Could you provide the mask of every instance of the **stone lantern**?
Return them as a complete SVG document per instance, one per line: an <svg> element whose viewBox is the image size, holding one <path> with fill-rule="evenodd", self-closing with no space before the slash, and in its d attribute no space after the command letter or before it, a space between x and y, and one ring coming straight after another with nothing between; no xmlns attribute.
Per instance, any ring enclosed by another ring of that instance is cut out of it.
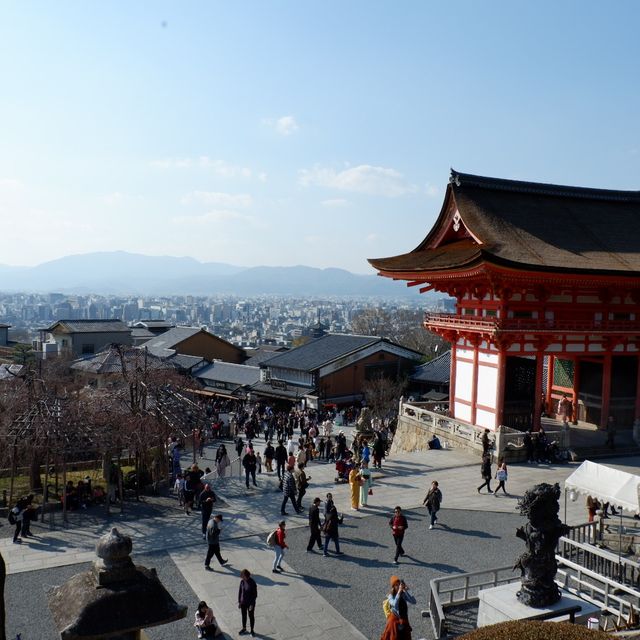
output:
<svg viewBox="0 0 640 640"><path fill-rule="evenodd" d="M96 543L96 553L98 557L91 570L74 576L62 586L54 588L49 594L49 607L57 627L63 640L142 640L141 629L166 624L185 617L188 607L177 604L159 580L155 570L134 565L130 555L132 548L131 538L122 535L114 528Z"/></svg>

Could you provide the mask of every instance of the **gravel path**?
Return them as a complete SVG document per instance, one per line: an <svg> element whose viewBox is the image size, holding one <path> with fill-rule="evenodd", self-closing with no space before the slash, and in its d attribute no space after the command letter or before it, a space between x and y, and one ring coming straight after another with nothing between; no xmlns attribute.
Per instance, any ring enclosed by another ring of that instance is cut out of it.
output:
<svg viewBox="0 0 640 640"><path fill-rule="evenodd" d="M22 633L22 640L59 640L60 636L55 627L47 605L47 592L50 588L62 584L71 577L90 568L90 563L85 563L45 570L20 573L8 576L6 588L7 637L13 640L17 633ZM189 607L186 618L176 622L151 629L146 632L151 640L162 640L191 639L196 637L192 624L198 598L186 582L167 553L161 552L147 555L135 555L135 563L150 568L156 568L161 581L176 601Z"/></svg>

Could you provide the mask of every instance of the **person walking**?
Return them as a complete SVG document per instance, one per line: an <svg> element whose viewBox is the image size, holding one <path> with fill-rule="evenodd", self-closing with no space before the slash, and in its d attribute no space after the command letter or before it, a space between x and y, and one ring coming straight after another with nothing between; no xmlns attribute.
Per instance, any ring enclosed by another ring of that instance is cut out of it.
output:
<svg viewBox="0 0 640 640"><path fill-rule="evenodd" d="M491 477L492 479L491 458L491 453L487 453L483 455L481 466L481 476L484 481L477 489L479 494L481 490L485 485L489 494L493 493L490 487Z"/></svg>
<svg viewBox="0 0 640 640"><path fill-rule="evenodd" d="M404 537L408 524L406 517L402 514L402 510L400 506L396 506L394 510L394 515L390 518L389 523L396 547L394 559L394 564L398 564L400 556L404 556L405 552L402 545Z"/></svg>
<svg viewBox="0 0 640 640"><path fill-rule="evenodd" d="M335 506L333 506L330 511L324 524L323 529L325 536L323 551L323 556L328 557L328 549L329 541L333 540L335 547L336 555L344 555L340 550L339 543L339 519L337 510Z"/></svg>
<svg viewBox="0 0 640 640"><path fill-rule="evenodd" d="M275 542L274 547L275 555L272 570L273 573L278 573L282 570L281 563L284 556L285 550L288 546L286 543L286 523L284 520L279 522L278 528L275 533Z"/></svg>
<svg viewBox="0 0 640 640"><path fill-rule="evenodd" d="M222 514L217 514L210 519L206 531L206 536L208 547L204 565L206 570L213 571L213 569L210 565L211 560L215 554L215 556L222 567L229 561L221 557L219 538L221 530L221 524L223 520Z"/></svg>
<svg viewBox="0 0 640 640"><path fill-rule="evenodd" d="M437 515L442 502L442 494L437 481L433 481L429 490L422 504L426 506L431 518L429 529L433 529L438 520Z"/></svg>
<svg viewBox="0 0 640 640"><path fill-rule="evenodd" d="M498 481L498 485L494 492L494 497L498 495L499 488L502 488L504 494L508 496L505 486L508 476L507 464L503 461L499 461L498 468L496 474L496 478Z"/></svg>
<svg viewBox="0 0 640 640"><path fill-rule="evenodd" d="M275 449L269 439L266 446L264 451L265 467L267 472L273 472L272 464L275 457Z"/></svg>
<svg viewBox="0 0 640 640"><path fill-rule="evenodd" d="M303 510L302 505L302 499L306 492L311 476L307 476L304 470L305 464L299 462L297 472L294 472L295 481L297 493L297 511L299 512Z"/></svg>
<svg viewBox="0 0 640 640"><path fill-rule="evenodd" d="M20 498L15 505L9 512L9 523L15 525L15 528L13 536L13 543L18 544L22 542L21 536L25 506L24 498Z"/></svg>
<svg viewBox="0 0 640 640"><path fill-rule="evenodd" d="M349 474L349 479L351 498L351 507L354 511L359 509L360 489L361 480L360 465L356 464Z"/></svg>
<svg viewBox="0 0 640 640"><path fill-rule="evenodd" d="M296 485L293 473L293 466L289 465L284 473L282 481L283 500L281 506L281 515L288 515L285 508L288 499L290 502L297 513L298 511L296 500Z"/></svg>
<svg viewBox="0 0 640 640"><path fill-rule="evenodd" d="M240 582L238 596L238 605L241 611L242 621L242 628L239 632L239 636L247 633L246 624L248 615L250 628L250 635L255 637L254 625L255 627L255 607L258 594L257 585L255 581L251 576L249 570L243 569L240 574Z"/></svg>
<svg viewBox="0 0 640 640"><path fill-rule="evenodd" d="M219 477L225 477L227 468L231 465L229 458L225 445L221 444L218 448L216 452L215 465L216 463L216 470Z"/></svg>
<svg viewBox="0 0 640 640"><path fill-rule="evenodd" d="M213 506L217 499L211 487L208 483L205 483L203 490L200 495L200 499L202 523L202 530L203 538L206 539L206 530L212 511Z"/></svg>
<svg viewBox="0 0 640 640"><path fill-rule="evenodd" d="M287 450L284 446L282 440L278 440L278 445L275 449L275 457L276 461L278 477L281 481L285 472L285 464L287 460Z"/></svg>
<svg viewBox="0 0 640 640"><path fill-rule="evenodd" d="M244 456L242 460L242 463L245 470L246 487L247 489L250 487L249 483L250 475L254 486L257 486L256 479L257 459L252 446L248 451Z"/></svg>
<svg viewBox="0 0 640 640"><path fill-rule="evenodd" d="M321 502L320 498L316 497L313 501L308 513L310 536L306 551L311 552L315 543L317 545L318 550L322 550L322 546L321 531L322 531L319 506Z"/></svg>
<svg viewBox="0 0 640 640"><path fill-rule="evenodd" d="M360 496L360 504L363 506L368 506L368 501L369 493L373 484L371 471L369 468L368 462L363 460L361 467Z"/></svg>

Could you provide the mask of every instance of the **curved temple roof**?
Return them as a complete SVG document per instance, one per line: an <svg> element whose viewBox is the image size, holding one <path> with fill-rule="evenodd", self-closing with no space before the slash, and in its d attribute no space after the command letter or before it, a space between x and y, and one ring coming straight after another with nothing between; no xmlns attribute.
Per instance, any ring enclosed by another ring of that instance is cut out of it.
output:
<svg viewBox="0 0 640 640"><path fill-rule="evenodd" d="M414 274L418 278L444 271L466 270L481 263L488 263L526 270L577 273L619 274L629 277L640 276L640 192L604 190L489 178L452 171L441 212L433 228L422 242L411 252L392 257L369 259L370 264L384 275L408 278Z"/></svg>

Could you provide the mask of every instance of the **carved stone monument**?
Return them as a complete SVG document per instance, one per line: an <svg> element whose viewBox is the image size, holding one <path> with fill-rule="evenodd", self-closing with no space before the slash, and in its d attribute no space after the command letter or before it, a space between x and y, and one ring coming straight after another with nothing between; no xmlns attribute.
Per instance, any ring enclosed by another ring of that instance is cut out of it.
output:
<svg viewBox="0 0 640 640"><path fill-rule="evenodd" d="M121 535L114 527L110 533L100 538L96 546L97 559L90 571L76 575L63 585L52 590L49 595L49 607L63 640L138 640L142 629L169 623L185 617L188 607L177 604L158 579L155 569L150 570L134 564L131 558L132 542L130 537Z"/></svg>
<svg viewBox="0 0 640 640"><path fill-rule="evenodd" d="M569 528L561 522L558 516L561 491L558 484L553 485L541 483L526 491L518 506L521 514L527 516L530 522L516 530L516 535L526 542L527 549L518 559L514 568L520 568L522 578L521 587L517 594L518 600L525 605L537 608L547 607L559 601L561 597L560 591L554 580L557 570L555 552L559 538L567 533Z"/></svg>

